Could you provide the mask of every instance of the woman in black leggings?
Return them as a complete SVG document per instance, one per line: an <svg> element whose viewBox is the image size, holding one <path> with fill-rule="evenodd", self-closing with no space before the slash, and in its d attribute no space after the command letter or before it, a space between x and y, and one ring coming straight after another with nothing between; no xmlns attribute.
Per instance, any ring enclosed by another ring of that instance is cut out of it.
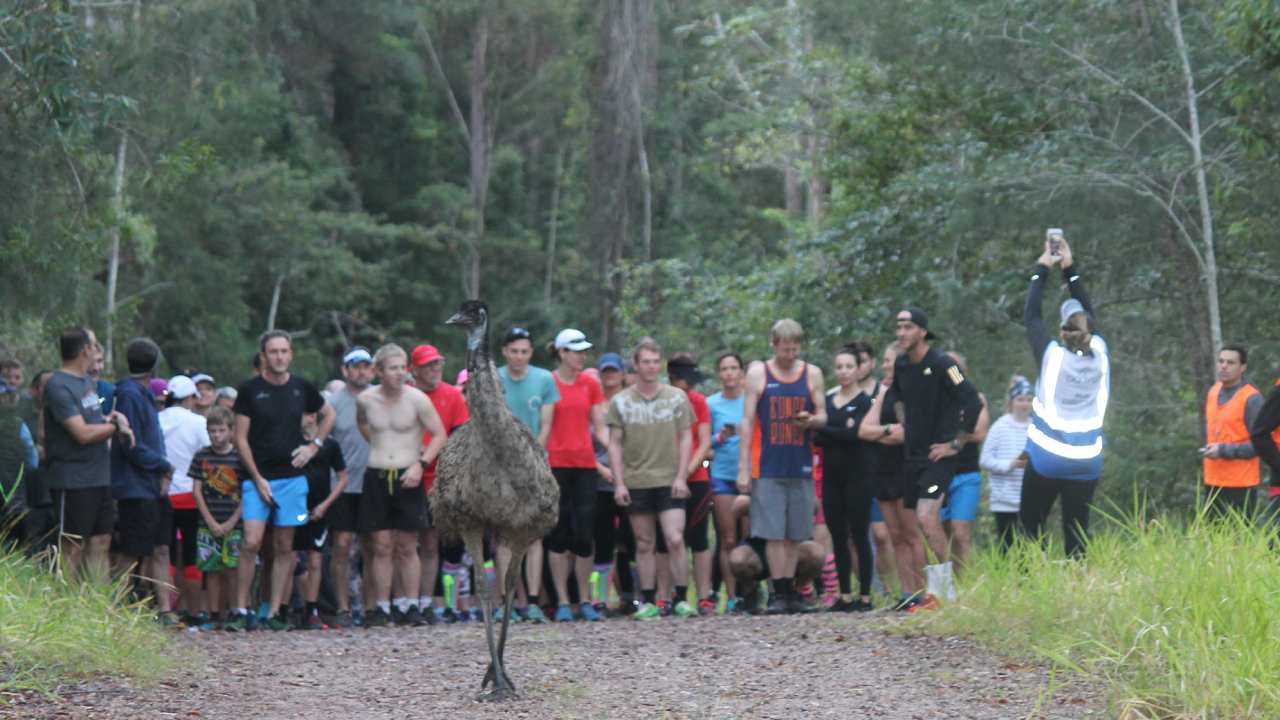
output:
<svg viewBox="0 0 1280 720"><path fill-rule="evenodd" d="M826 394L827 425L816 433L816 443L824 452L823 512L832 537L839 581L840 599L830 607L833 612L869 611L873 607L870 598L873 563L869 532L871 502L873 494L870 478L864 467L858 430L861 421L871 405L871 398L858 385L859 366L864 363L868 374L873 364L870 346L859 343L840 349L834 357L834 372L839 385ZM849 545L851 538L858 555L859 599L853 600L851 583L852 561Z"/></svg>

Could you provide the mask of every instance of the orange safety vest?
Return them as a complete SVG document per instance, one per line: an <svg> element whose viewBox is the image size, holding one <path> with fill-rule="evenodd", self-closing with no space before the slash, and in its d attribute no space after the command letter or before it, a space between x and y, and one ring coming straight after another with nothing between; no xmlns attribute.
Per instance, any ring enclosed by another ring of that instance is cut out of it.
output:
<svg viewBox="0 0 1280 720"><path fill-rule="evenodd" d="M1245 421L1245 408L1249 399L1260 394L1253 385L1246 383L1224 405L1219 405L1218 398L1223 383L1218 382L1210 389L1206 402L1206 443L1237 444L1250 442L1250 432ZM1256 457L1244 459L1204 458L1204 481L1206 485L1227 488L1241 488L1257 486L1260 482L1260 460Z"/></svg>

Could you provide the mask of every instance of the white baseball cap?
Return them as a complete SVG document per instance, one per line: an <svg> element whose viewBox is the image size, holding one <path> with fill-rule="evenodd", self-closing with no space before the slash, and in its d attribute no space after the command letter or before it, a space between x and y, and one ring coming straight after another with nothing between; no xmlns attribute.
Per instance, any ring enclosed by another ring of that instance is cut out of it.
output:
<svg viewBox="0 0 1280 720"><path fill-rule="evenodd" d="M197 388L195 382L190 378L184 375L178 375L173 377L168 381L167 394L176 400L182 400L197 394Z"/></svg>
<svg viewBox="0 0 1280 720"><path fill-rule="evenodd" d="M592 347L592 343L588 342L584 333L576 329L567 328L560 331L555 340L554 346L556 350L568 348L572 351L584 351Z"/></svg>
<svg viewBox="0 0 1280 720"><path fill-rule="evenodd" d="M202 382L205 382L211 385L217 385L213 377L204 373L199 373L191 377L192 382L198 384Z"/></svg>

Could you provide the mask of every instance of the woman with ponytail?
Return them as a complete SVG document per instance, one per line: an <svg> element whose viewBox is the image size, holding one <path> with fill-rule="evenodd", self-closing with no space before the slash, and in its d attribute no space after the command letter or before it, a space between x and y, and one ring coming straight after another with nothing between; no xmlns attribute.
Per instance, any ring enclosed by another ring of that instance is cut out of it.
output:
<svg viewBox="0 0 1280 720"><path fill-rule="evenodd" d="M1103 426L1110 390L1110 365L1108 344L1095 331L1093 310L1066 239L1059 239L1055 249L1048 240L1037 263L1023 316L1033 356L1040 369L1025 450L1028 457L1023 483L1020 516L1024 528L1033 538L1041 535L1054 502L1061 494L1064 546L1069 556L1082 555L1087 541L1090 504L1101 474L1103 459ZM1071 297L1060 305L1058 341L1050 340L1042 319L1042 298L1045 280L1054 264L1060 265Z"/></svg>

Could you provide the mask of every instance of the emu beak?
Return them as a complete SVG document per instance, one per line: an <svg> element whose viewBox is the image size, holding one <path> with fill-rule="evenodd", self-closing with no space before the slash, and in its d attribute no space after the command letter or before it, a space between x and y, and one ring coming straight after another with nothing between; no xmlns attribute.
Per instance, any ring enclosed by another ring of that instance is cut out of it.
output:
<svg viewBox="0 0 1280 720"><path fill-rule="evenodd" d="M461 313L456 313L447 320L445 322L446 325L461 325L465 324L465 319Z"/></svg>

